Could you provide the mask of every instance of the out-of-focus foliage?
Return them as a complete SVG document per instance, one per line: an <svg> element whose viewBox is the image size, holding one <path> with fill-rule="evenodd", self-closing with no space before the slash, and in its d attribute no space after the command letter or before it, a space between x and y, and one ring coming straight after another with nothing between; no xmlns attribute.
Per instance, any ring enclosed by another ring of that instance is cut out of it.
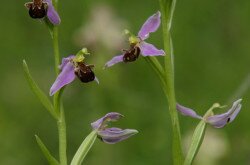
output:
<svg viewBox="0 0 250 165"><path fill-rule="evenodd" d="M114 36L108 27L114 27L114 33L121 36L124 29L128 29L132 32L137 32L143 22L159 8L158 1L152 0L136 1L132 0L120 1L110 0L104 1L77 0L73 1L60 1L59 8L62 21L60 28L60 50L61 56L67 56L76 52L84 46L88 45L92 55L87 58L88 63L96 64L95 71L100 81L100 86L95 83L83 84L77 81L67 87L63 97L65 108L68 136L68 155L71 159L79 145L91 130L90 123L110 111L117 111L127 117L118 123L119 127L137 129L140 133L128 140L115 145L109 145L99 142L95 143L84 163L91 165L103 164L112 165L122 165L171 164L171 131L166 101L157 76L142 57L136 62L129 64L120 64L106 70L101 69L105 62L115 55L120 53L120 49L128 47L126 43L122 44L122 37ZM175 71L177 100L188 106L194 107L201 115L215 102L229 104L236 91L250 72L249 64L250 60L250 36L249 29L250 1L246 0L235 1L231 0L212 0L208 1L190 0L177 1L173 25L173 39L175 51ZM22 70L22 60L25 59L29 65L30 71L36 81L45 92L49 93L49 89L55 78L53 53L52 44L48 30L43 23L31 19L23 5L26 1L1 1L0 14L1 21L0 26L1 47L0 73L1 77L0 88L1 93L0 102L0 163L9 165L46 164L46 161L36 143L35 134L39 135L51 152L58 156L57 150L58 146L56 125L51 117L29 89ZM250 131L248 127L250 118L248 110L250 106L250 95L249 90L244 92L242 111L234 122L225 128L213 130L221 135L219 141L223 143L226 150L221 156L209 156L214 164L250 164ZM180 116L183 136L187 136L192 133L198 121ZM88 35L81 35L90 37L98 34L101 40L89 43L87 39L80 39L76 36L85 26L89 30ZM162 47L161 29L150 37L150 42L155 43L158 47ZM105 18L94 19L93 13L102 16L102 7L105 12L111 12L111 21ZM209 145L203 146L208 150L216 144L216 136L211 136ZM93 25L98 25L103 28L89 28L92 21L100 20ZM199 160L205 158L203 152L198 154Z"/></svg>

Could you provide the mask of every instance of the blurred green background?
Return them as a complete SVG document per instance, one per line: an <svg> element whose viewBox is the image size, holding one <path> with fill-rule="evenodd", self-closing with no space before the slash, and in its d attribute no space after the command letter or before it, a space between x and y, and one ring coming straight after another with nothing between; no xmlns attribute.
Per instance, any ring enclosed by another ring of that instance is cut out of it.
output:
<svg viewBox="0 0 250 165"><path fill-rule="evenodd" d="M114 125L124 128L135 128L140 133L126 141L113 145L96 142L85 160L85 164L94 165L122 165L171 164L171 136L168 107L157 76L142 57L132 64L119 64L107 70L102 69L105 62L115 55L120 53L120 49L128 47L122 35L123 29L127 29L136 34L144 21L159 9L158 1L152 0L137 1L131 0L121 1L115 0L97 1L85 0L77 0L73 1L60 1L59 11L62 21L60 28L60 52L62 57L75 53L86 45L92 54L86 62L96 64L95 71L100 81L100 86L95 83L83 84L77 81L67 87L63 96L65 108L68 136L68 156L70 160L84 138L91 130L90 123L110 111L116 111L125 115L124 119ZM215 102L223 104L229 104L238 97L243 97L243 107L241 112L234 122L222 129L214 129L209 127L204 143L195 164L229 164L250 164L250 155L249 102L250 94L248 88L250 81L249 54L250 30L250 1L246 0L235 1L231 0L212 0L208 1L192 0L182 0L177 2L173 25L173 39L175 51L175 79L177 100L183 104L192 107L202 114ZM54 155L58 156L58 145L56 124L31 91L25 80L22 68L22 60L26 59L34 78L46 93L55 79L53 51L51 39L46 26L41 22L30 18L24 6L25 0L2 1L0 9L1 27L0 25L1 49L0 72L1 78L0 89L1 93L0 102L0 164L7 165L48 164L36 144L34 134L38 134ZM184 144L190 144L188 140L198 122L193 119L180 116L181 128ZM148 41L156 44L159 48L163 47L161 30L157 30Z"/></svg>

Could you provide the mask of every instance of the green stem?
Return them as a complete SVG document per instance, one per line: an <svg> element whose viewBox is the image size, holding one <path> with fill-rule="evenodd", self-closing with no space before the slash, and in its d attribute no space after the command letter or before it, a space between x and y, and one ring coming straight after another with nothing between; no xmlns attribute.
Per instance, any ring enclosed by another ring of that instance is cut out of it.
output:
<svg viewBox="0 0 250 165"><path fill-rule="evenodd" d="M63 108L61 104L61 97L62 89L54 95L54 108L56 113L59 114L59 118L57 122L58 127L59 139L59 149L60 165L67 165L67 157L66 150L67 146L66 139L66 126L64 112ZM59 73L59 69L58 67L60 63L60 59L58 41L58 28L56 27L54 27L53 32L53 43L54 47L55 65L55 71L57 76Z"/></svg>
<svg viewBox="0 0 250 165"><path fill-rule="evenodd" d="M57 76L59 73L60 58L59 49L58 34L58 27L54 26L53 29L53 45L54 49L55 65L55 70Z"/></svg>
<svg viewBox="0 0 250 165"><path fill-rule="evenodd" d="M67 155L66 151L67 147L66 134L66 125L63 107L61 104L61 97L62 89L54 95L54 107L55 111L59 116L58 120L57 121L58 130L59 138L59 149L60 165L67 165ZM54 51L55 65L55 69L56 75L58 75L60 70L59 71L60 60L59 45L58 32L58 28L57 26L53 26L53 43ZM57 10L58 6L58 0L53 0L53 4L55 9Z"/></svg>
<svg viewBox="0 0 250 165"><path fill-rule="evenodd" d="M59 137L59 153L60 161L60 165L67 165L67 156L66 149L67 145L66 136L66 126L64 112L63 108L61 108L60 111L60 117L58 121L57 121Z"/></svg>
<svg viewBox="0 0 250 165"><path fill-rule="evenodd" d="M181 138L179 122L178 115L176 109L176 100L175 95L174 80L174 76L173 63L172 61L173 55L171 55L172 50L171 41L171 37L170 32L173 13L176 1L177 0L160 0L160 5L162 16L163 39L164 41L164 49L166 53L165 60L165 87L163 88L168 101L169 106L169 110L171 119L173 135L173 141L172 145L173 151L173 163L176 165L182 165L183 163L183 156L181 142Z"/></svg>

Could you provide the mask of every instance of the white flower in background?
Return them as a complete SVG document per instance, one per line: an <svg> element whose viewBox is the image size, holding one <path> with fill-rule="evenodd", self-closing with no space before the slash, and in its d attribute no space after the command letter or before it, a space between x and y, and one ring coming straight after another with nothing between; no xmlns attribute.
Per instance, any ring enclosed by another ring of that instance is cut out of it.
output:
<svg viewBox="0 0 250 165"><path fill-rule="evenodd" d="M94 48L98 47L101 45L107 49L111 49L112 50L117 49L121 49L121 48L125 41L125 35L121 35L122 30L123 32L123 27L125 26L125 22L121 19L116 17L116 15L110 6L106 5L95 5L91 10L91 15L88 21L85 21L85 22L77 31L74 36L74 40L77 45L80 46L86 46Z"/></svg>
<svg viewBox="0 0 250 165"><path fill-rule="evenodd" d="M224 133L213 129L207 128L204 139L203 143L201 145L199 152L198 152L193 164L196 165L218 165L220 164L220 160L229 152L230 148L229 143ZM193 133L194 132L190 131L184 136L183 141L185 152L187 152L190 144Z"/></svg>

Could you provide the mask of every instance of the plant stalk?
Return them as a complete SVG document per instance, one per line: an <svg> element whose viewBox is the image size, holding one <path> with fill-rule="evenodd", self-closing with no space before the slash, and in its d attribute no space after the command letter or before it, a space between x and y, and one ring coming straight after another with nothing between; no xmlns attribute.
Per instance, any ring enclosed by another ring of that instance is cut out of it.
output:
<svg viewBox="0 0 250 165"><path fill-rule="evenodd" d="M66 149L67 145L66 136L66 126L64 112L63 108L61 108L60 111L60 116L58 121L57 122L59 137L59 155L60 165L67 165L67 156Z"/></svg>
<svg viewBox="0 0 250 165"><path fill-rule="evenodd" d="M60 165L67 165L67 154L66 149L67 149L66 130L66 125L63 107L61 101L61 97L62 89L55 94L53 99L54 103L54 107L55 111L58 115L59 116L57 122L58 131L59 137L59 155ZM56 75L58 75L60 71L59 69L60 61L59 44L58 33L58 28L57 26L53 26L53 41L54 53L55 67L55 71ZM58 6L58 0L53 0L53 5L56 10L57 10Z"/></svg>
<svg viewBox="0 0 250 165"><path fill-rule="evenodd" d="M175 87L174 86L174 76L173 63L172 61L173 55L170 54L174 51L172 51L171 40L171 36L170 32L173 13L175 6L176 0L159 0L162 16L163 39L164 41L164 49L166 54L165 59L165 77L164 75L165 82L163 85L163 89L168 101L169 107L169 111L171 119L173 135L172 139L173 159L173 164L178 165L182 165L183 163L183 155L182 151L181 138L179 122L178 115L176 109Z"/></svg>

